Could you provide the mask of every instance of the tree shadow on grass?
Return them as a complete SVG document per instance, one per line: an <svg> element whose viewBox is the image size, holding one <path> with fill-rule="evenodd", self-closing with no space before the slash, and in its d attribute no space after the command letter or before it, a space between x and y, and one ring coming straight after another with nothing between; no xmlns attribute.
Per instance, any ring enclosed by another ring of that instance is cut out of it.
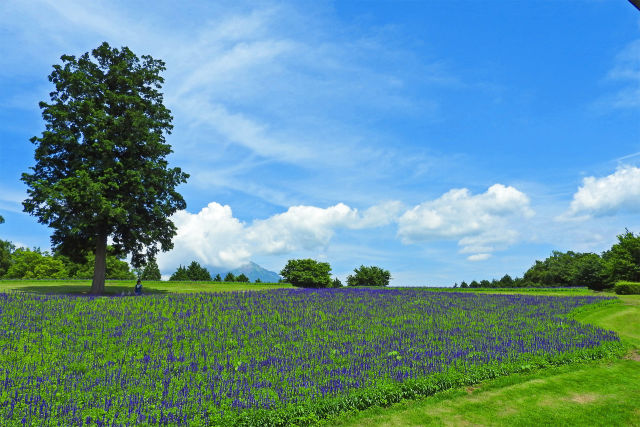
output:
<svg viewBox="0 0 640 427"><path fill-rule="evenodd" d="M59 295L82 296L90 296L90 285L66 285L53 285L39 286L35 285L16 288L12 289L12 291L30 293L44 295L50 294ZM116 285L106 285L103 296L108 296L112 297L119 296L134 296L134 286ZM164 295L170 293L169 291L150 288L143 288L142 295Z"/></svg>

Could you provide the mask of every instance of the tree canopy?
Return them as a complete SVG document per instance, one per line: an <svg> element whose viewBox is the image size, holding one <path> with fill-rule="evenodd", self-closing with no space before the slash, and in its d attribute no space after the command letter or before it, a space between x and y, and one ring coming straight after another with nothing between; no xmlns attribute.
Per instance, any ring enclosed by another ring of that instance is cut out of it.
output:
<svg viewBox="0 0 640 427"><path fill-rule="evenodd" d="M126 47L112 48L105 42L97 48L78 57L67 55L61 57L62 65L54 65L48 80L55 85L50 102L39 102L46 128L41 135L30 139L35 145L35 163L30 172L21 176L28 188L28 198L23 202L24 210L54 230L51 239L53 249L75 260L81 259L89 252L96 254L91 294L101 294L104 290L106 250L108 238L119 255L131 254L131 261L134 267L142 266L160 250L171 250L176 228L169 217L178 210L186 208L186 204L175 188L189 177L178 168L169 168L166 158L172 151L165 138L172 128L170 112L163 104L161 72L165 70L165 63L144 54L140 59Z"/></svg>
<svg viewBox="0 0 640 427"><path fill-rule="evenodd" d="M347 286L388 286L391 278L391 275L389 271L376 266L366 266L362 265L358 268L354 269L354 274L347 276Z"/></svg>
<svg viewBox="0 0 640 427"><path fill-rule="evenodd" d="M211 281L212 279L210 274L208 270L200 265L197 261L192 261L190 265L188 266L186 270L189 280L196 281Z"/></svg>
<svg viewBox="0 0 640 427"><path fill-rule="evenodd" d="M78 262L58 253L50 254L39 249L16 248L11 242L0 241L0 277L11 279L86 279L92 277L95 262L92 254L86 256L82 261ZM114 255L111 247L107 247L105 278L110 279L134 279L135 275L130 269L128 263Z"/></svg>
<svg viewBox="0 0 640 427"><path fill-rule="evenodd" d="M174 273L170 276L169 280L172 281L189 281L189 277L187 271L187 269L181 265L180 265Z"/></svg>
<svg viewBox="0 0 640 427"><path fill-rule="evenodd" d="M141 280L153 280L157 281L161 280L161 274L156 259L151 259L153 260L148 261L143 270L141 276L140 275Z"/></svg>
<svg viewBox="0 0 640 427"><path fill-rule="evenodd" d="M200 265L197 261L193 260L188 267L184 268L181 264L176 271L171 275L169 280L174 281L212 281L211 276L208 270Z"/></svg>
<svg viewBox="0 0 640 427"><path fill-rule="evenodd" d="M329 263L319 262L312 259L297 259L288 261L286 266L281 270L280 275L288 282L297 287L312 288L322 288L331 287L332 281L330 274L331 268Z"/></svg>
<svg viewBox="0 0 640 427"><path fill-rule="evenodd" d="M616 282L622 280L640 282L640 234L636 235L628 230L625 230L625 233L617 236L618 242L612 246L610 250L604 252L602 256L609 285L611 286Z"/></svg>

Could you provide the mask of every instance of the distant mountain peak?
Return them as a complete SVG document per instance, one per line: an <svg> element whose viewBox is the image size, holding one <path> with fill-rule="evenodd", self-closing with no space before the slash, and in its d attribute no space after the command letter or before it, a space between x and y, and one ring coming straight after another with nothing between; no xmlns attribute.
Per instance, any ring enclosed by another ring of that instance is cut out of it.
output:
<svg viewBox="0 0 640 427"><path fill-rule="evenodd" d="M219 267L214 267L208 268L212 276L218 274L223 278L229 271L236 276L243 274L248 277L251 282L255 282L255 280L259 278L261 282L270 283L276 283L281 279L280 275L272 271L266 269L251 260L249 263L234 269L227 269Z"/></svg>

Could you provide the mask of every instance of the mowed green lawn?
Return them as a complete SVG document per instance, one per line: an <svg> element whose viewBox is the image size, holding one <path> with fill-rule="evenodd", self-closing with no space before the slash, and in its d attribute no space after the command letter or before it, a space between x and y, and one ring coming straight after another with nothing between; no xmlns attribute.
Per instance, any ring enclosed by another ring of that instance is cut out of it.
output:
<svg viewBox="0 0 640 427"><path fill-rule="evenodd" d="M615 304L582 310L574 317L578 320L616 331L629 347L629 353L624 360L601 361L563 366L526 374L512 375L472 386L450 390L422 399L402 402L386 408L375 407L364 411L348 414L331 420L326 424L338 426L465 426L473 425L506 426L640 426L640 296L619 296L619 301Z"/></svg>
<svg viewBox="0 0 640 427"><path fill-rule="evenodd" d="M162 281L143 281L143 294L183 293L200 292L216 292L239 291L291 288L290 284L271 284L231 282L196 282ZM88 295L91 284L91 280L32 280L0 280L0 292L19 291L46 294L57 294ZM105 293L109 295L119 295L133 292L135 280L106 280Z"/></svg>

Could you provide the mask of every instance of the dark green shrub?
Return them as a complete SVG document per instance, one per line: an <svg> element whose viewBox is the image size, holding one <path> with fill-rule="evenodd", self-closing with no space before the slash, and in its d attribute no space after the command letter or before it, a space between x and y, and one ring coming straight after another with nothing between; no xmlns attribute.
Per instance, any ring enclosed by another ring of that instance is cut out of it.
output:
<svg viewBox="0 0 640 427"><path fill-rule="evenodd" d="M636 282L620 281L615 284L614 290L616 294L623 295L640 295L640 283Z"/></svg>

